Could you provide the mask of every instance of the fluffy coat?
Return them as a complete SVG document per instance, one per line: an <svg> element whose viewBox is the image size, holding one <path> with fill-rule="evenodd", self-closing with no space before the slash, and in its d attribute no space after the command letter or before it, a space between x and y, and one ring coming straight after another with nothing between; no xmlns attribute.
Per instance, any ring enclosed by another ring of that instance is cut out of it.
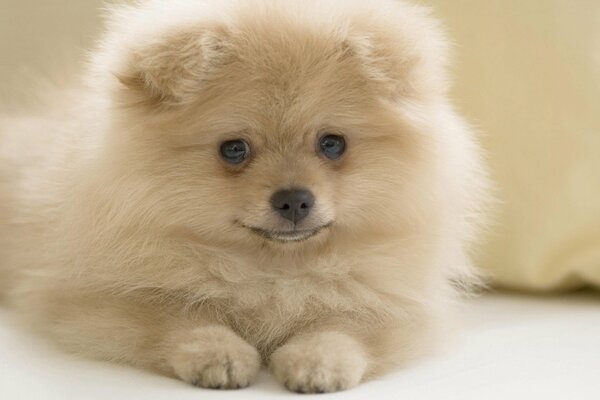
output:
<svg viewBox="0 0 600 400"><path fill-rule="evenodd" d="M467 250L481 228L488 184L473 134L449 104L446 69L448 48L443 32L425 8L399 1L317 0L151 0L109 9L106 33L91 58L84 83L63 96L57 93L52 111L0 118L0 287L8 302L29 322L71 352L151 369L203 387L235 388L250 385L262 364L268 364L276 377L292 391L319 392L346 389L404 363L432 348L447 325L458 288L474 279ZM308 223L333 223L304 242L279 243L254 234L247 225L279 229L281 222L268 203L274 190L308 186L318 200ZM218 158L219 143L241 137L252 144L252 157L243 167L233 168ZM318 155L314 143L325 131L344 135L349 151L335 163Z"/></svg>

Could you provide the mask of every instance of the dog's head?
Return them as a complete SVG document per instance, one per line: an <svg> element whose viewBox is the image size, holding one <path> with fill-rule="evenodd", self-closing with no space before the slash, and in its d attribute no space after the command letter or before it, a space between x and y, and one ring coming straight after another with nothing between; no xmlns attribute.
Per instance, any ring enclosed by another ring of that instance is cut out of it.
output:
<svg viewBox="0 0 600 400"><path fill-rule="evenodd" d="M111 30L93 64L97 74L109 68L112 75L106 84L114 114L111 140L115 168L139 180L143 195L138 209L175 227L185 227L200 237L229 244L244 243L283 246L293 243L322 243L336 234L393 230L414 216L428 189L425 181L416 182L429 161L424 155L428 140L426 106L445 94L443 63L445 47L438 31L423 9L393 1L381 0L369 5L358 1L313 0L306 2L266 1L178 2L152 2L139 7L115 10Z"/></svg>

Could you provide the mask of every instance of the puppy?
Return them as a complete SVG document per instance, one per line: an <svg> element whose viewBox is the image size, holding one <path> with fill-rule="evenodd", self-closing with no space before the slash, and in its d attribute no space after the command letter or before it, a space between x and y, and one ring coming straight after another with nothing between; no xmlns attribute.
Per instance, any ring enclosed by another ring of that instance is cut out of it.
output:
<svg viewBox="0 0 600 400"><path fill-rule="evenodd" d="M482 223L488 182L473 135L449 104L446 65L448 46L438 25L426 8L394 0L306 0L152 0L110 9L106 33L90 60L84 83L65 95L56 93L51 113L2 118L0 177L2 284L8 302L36 328L73 353L147 368L205 388L238 388L250 385L264 363L289 390L309 393L345 390L430 351L447 325L458 287L472 280L468 250Z"/></svg>

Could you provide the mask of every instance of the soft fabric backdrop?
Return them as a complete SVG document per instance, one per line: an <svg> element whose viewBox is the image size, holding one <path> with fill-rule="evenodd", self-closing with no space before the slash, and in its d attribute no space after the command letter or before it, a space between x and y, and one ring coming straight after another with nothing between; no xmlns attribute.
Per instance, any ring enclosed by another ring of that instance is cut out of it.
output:
<svg viewBox="0 0 600 400"><path fill-rule="evenodd" d="M500 201L494 227L481 253L480 264L494 276L496 284L515 288L541 290L574 288L586 284L600 286L600 0L422 0L421 3L433 5L444 20L457 45L455 74L458 79L453 93L460 108L484 135L482 139L487 149ZM60 78L60 69L76 70L77 64L72 56L91 44L98 29L98 10L103 2L96 0L0 0L0 89L5 97L13 97L23 91L24 78L41 72L54 79Z"/></svg>
<svg viewBox="0 0 600 400"><path fill-rule="evenodd" d="M498 284L531 289L572 288L586 283L600 286L600 0L436 0L432 2L445 19L458 46L456 73L459 78L454 93L461 108L485 135L483 139L489 154L501 204L498 209L497 224L479 262L495 275Z"/></svg>

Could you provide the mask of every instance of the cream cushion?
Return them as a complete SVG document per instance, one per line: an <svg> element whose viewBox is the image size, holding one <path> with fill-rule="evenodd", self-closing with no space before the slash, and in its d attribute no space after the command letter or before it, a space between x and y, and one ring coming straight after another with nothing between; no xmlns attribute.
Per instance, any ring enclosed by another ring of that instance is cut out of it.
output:
<svg viewBox="0 0 600 400"><path fill-rule="evenodd" d="M538 0L510 0L462 1L430 0L445 20L456 42L458 82L455 87L455 95L462 109L482 133L492 167L492 175L497 184L499 203L495 223L479 263L491 273L496 284L521 289L567 289L585 285L600 286L600 1Z"/></svg>

